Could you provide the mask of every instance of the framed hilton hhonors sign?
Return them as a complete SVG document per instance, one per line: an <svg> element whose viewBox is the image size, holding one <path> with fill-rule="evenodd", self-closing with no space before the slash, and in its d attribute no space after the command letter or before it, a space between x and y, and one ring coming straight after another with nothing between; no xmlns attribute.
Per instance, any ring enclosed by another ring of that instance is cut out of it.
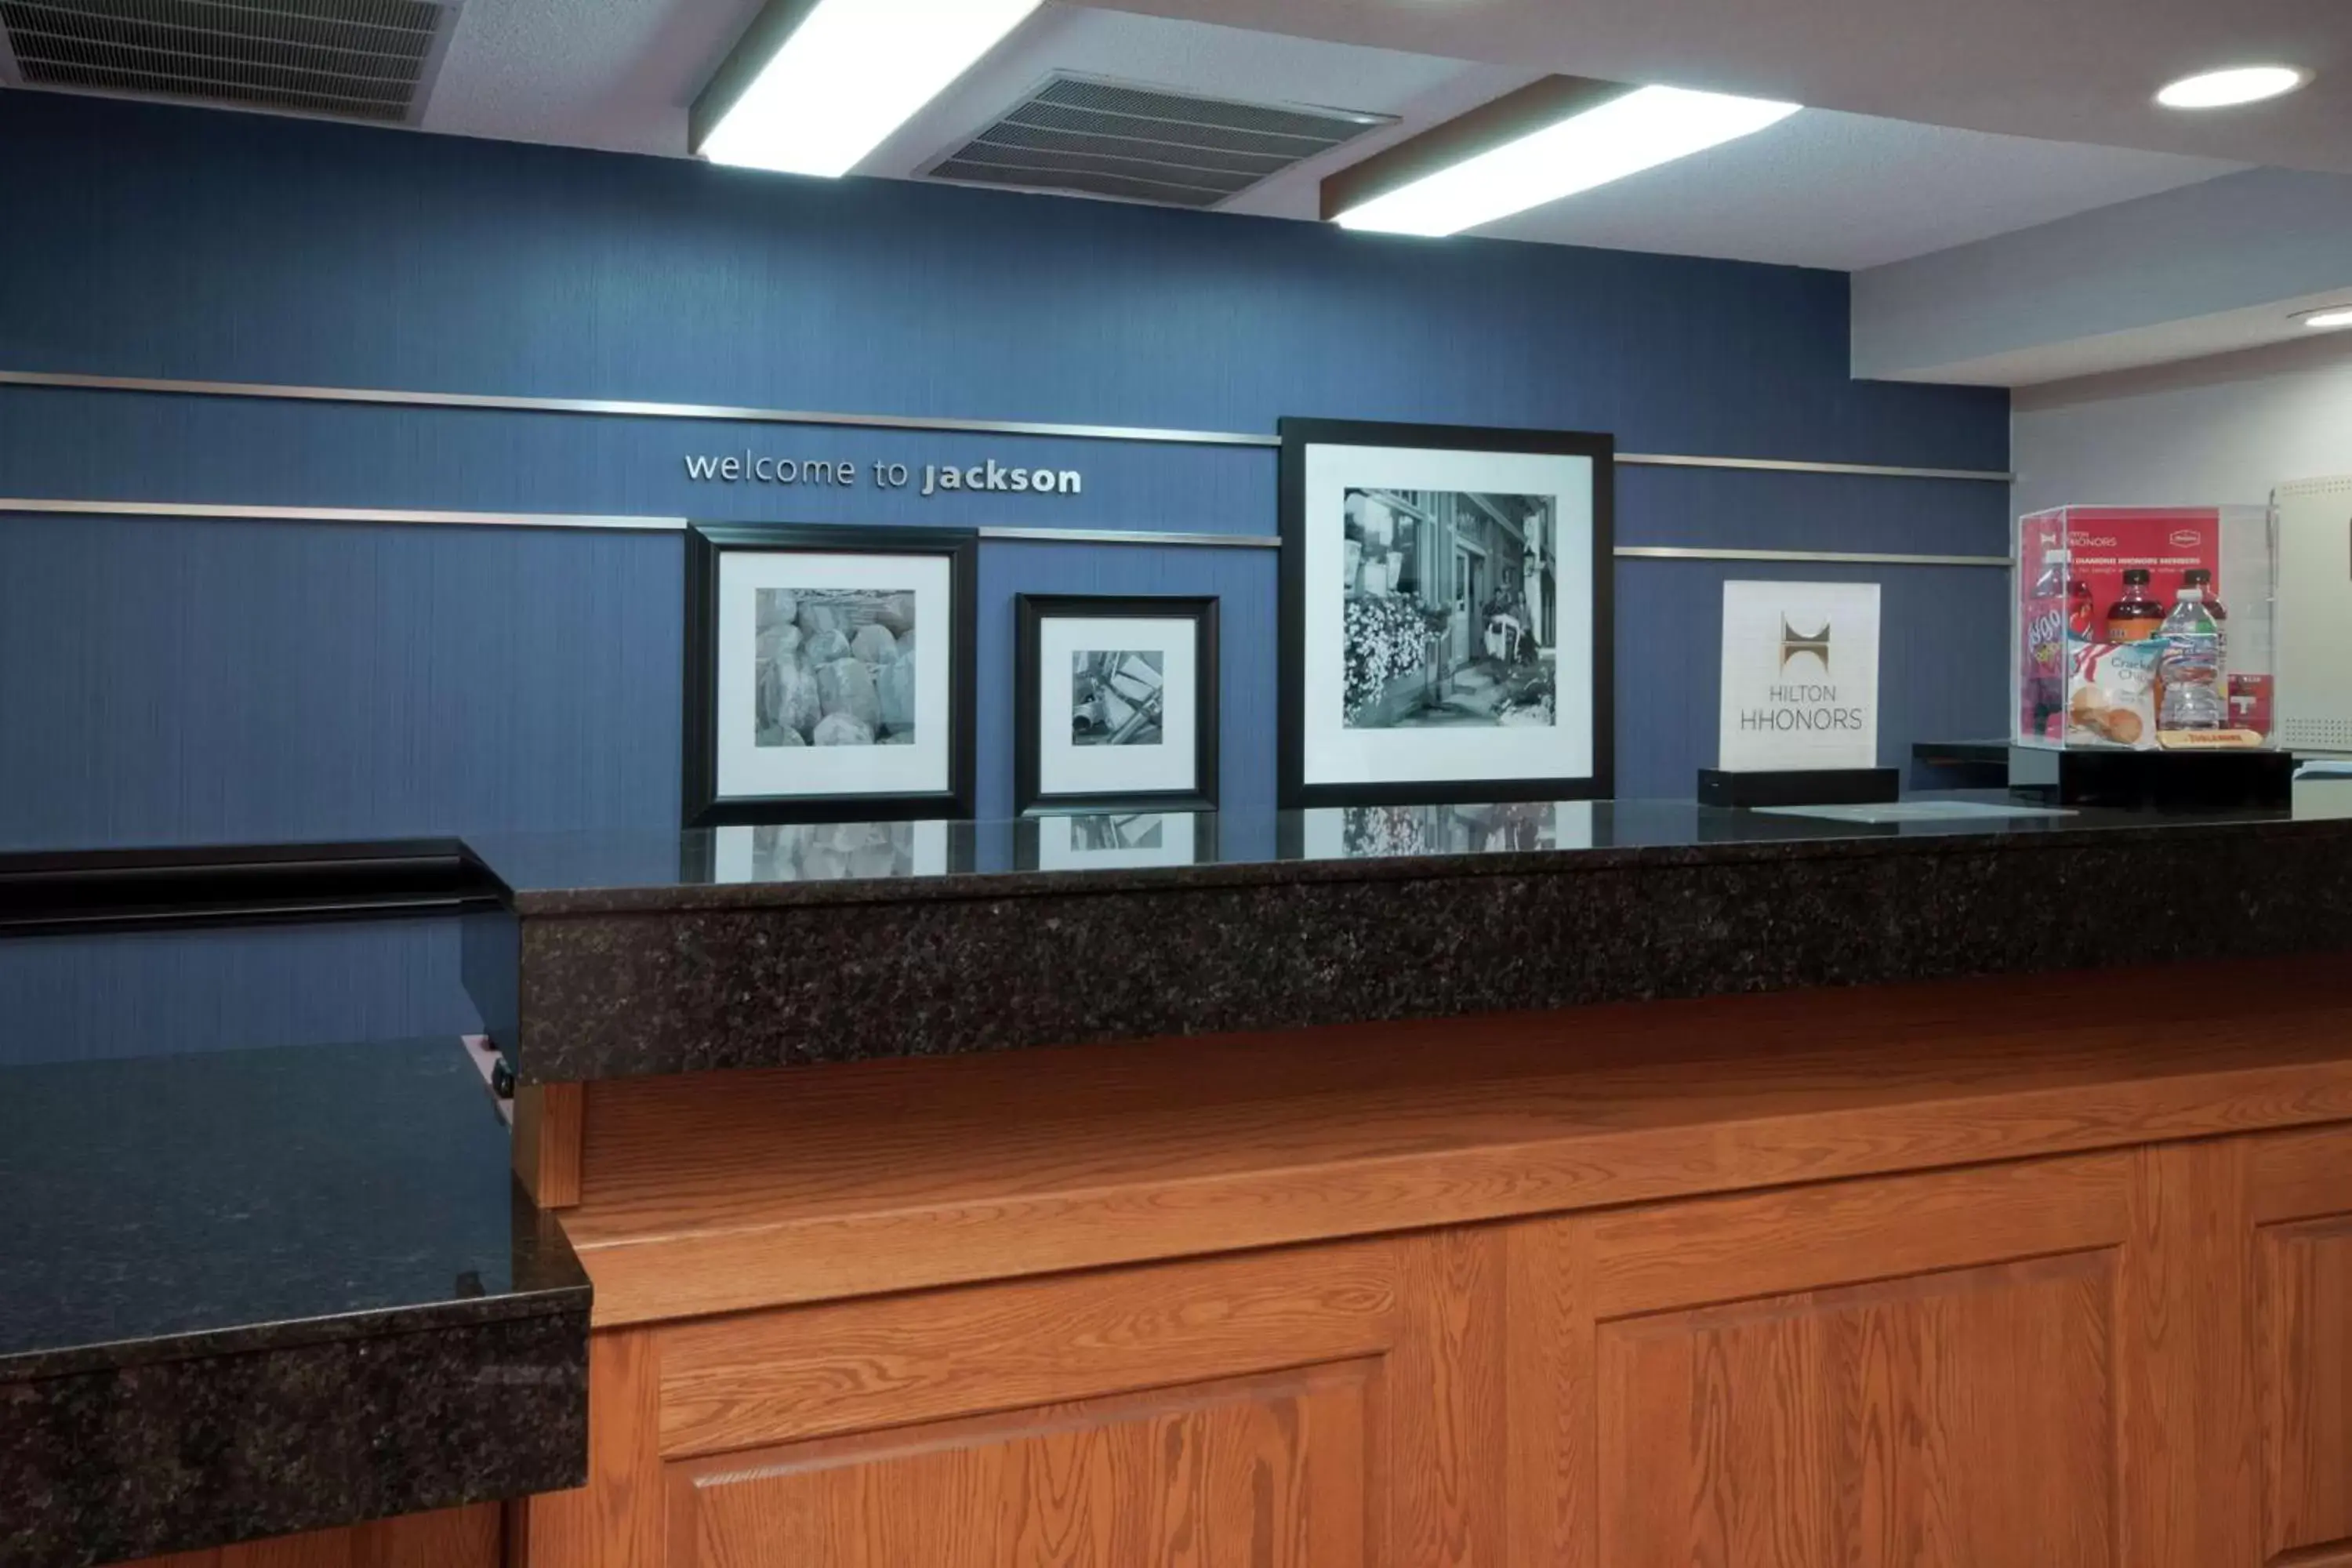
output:
<svg viewBox="0 0 2352 1568"><path fill-rule="evenodd" d="M1596 798L1612 793L1611 593L1613 446L1608 435L1287 419L1281 421L1282 646L1279 795L1284 807Z"/></svg>
<svg viewBox="0 0 2352 1568"><path fill-rule="evenodd" d="M1877 762L1880 589L1878 584L1732 581L1724 584L1719 768L1726 772L1797 772L1875 769Z"/></svg>
<svg viewBox="0 0 2352 1568"><path fill-rule="evenodd" d="M682 801L687 826L965 818L972 813L976 534L965 530L709 524L688 531Z"/></svg>

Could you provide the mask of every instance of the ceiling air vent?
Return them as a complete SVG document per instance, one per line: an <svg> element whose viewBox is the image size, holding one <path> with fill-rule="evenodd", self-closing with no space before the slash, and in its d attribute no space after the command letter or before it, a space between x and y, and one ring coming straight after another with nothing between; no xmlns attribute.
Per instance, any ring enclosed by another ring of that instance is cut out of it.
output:
<svg viewBox="0 0 2352 1568"><path fill-rule="evenodd" d="M1289 105L1259 105L1175 93L1152 88L1059 73L973 139L921 172L930 178L1201 208L1213 206L1282 170L1391 122L1392 117Z"/></svg>
<svg viewBox="0 0 2352 1568"><path fill-rule="evenodd" d="M0 0L0 75L27 86L121 93L395 123L414 123L422 111L457 12L457 5L416 0Z"/></svg>

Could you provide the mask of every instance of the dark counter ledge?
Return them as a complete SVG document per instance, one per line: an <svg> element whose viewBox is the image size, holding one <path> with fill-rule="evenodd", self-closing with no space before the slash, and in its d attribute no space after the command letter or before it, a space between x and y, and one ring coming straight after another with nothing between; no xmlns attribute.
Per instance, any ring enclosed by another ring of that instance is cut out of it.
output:
<svg viewBox="0 0 2352 1568"><path fill-rule="evenodd" d="M1570 1006L1604 1002L2352 949L2352 821L2273 812L2179 819L2098 810L2063 816L1850 825L1661 802L1590 806L1410 807L1223 817L1203 824L1201 864L1041 869L1040 823L716 830L679 835L479 838L471 847L507 886L508 910L469 920L466 980L523 1080L551 1081Z"/></svg>
<svg viewBox="0 0 2352 1568"><path fill-rule="evenodd" d="M0 1255L0 1562L31 1567L107 1563L571 1486L584 1477L588 1281L561 1234L514 1187L506 1129L458 1041L443 1039L52 1065L0 1071L0 1192L8 1235Z"/></svg>

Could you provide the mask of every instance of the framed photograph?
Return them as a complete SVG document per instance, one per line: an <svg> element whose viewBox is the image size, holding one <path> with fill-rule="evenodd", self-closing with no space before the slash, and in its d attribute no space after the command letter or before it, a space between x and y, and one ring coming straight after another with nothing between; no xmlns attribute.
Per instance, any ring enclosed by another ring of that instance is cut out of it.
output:
<svg viewBox="0 0 2352 1568"><path fill-rule="evenodd" d="M1601 434L1287 419L1281 421L1282 655L1278 801L1285 807L1603 798L1612 794L1612 616L1613 438Z"/></svg>
<svg viewBox="0 0 2352 1568"><path fill-rule="evenodd" d="M1017 868L1027 870L1188 867L1213 863L1216 858L1216 815L1203 812L1114 810L1033 816L1018 824Z"/></svg>
<svg viewBox="0 0 2352 1568"><path fill-rule="evenodd" d="M687 826L970 817L973 800L977 535L968 531L703 523L688 531L683 804Z"/></svg>
<svg viewBox="0 0 2352 1568"><path fill-rule="evenodd" d="M1218 784L1218 602L1215 598L1024 595L1016 599L1015 810L1021 813L1098 809L1179 811L1214 809Z"/></svg>

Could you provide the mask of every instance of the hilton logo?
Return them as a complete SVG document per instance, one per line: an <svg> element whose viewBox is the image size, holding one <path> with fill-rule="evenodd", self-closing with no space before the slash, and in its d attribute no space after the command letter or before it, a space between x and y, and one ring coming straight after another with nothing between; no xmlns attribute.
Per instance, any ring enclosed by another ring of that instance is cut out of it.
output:
<svg viewBox="0 0 2352 1568"><path fill-rule="evenodd" d="M1793 658L1800 655L1811 655L1816 658L1826 674L1830 668L1831 624L1825 621L1817 632L1808 637L1798 633L1790 625L1785 615L1780 619L1780 668L1785 672Z"/></svg>

